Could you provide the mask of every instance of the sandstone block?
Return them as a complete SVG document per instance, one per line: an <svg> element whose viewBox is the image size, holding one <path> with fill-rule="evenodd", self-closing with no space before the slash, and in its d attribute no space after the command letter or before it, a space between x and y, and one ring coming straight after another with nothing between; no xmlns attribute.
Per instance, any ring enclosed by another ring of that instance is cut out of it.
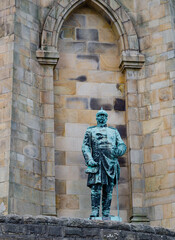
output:
<svg viewBox="0 0 175 240"><path fill-rule="evenodd" d="M132 191L136 193L140 192L144 192L145 185L145 181L142 179L134 179L132 180L133 184L132 187Z"/></svg>
<svg viewBox="0 0 175 240"><path fill-rule="evenodd" d="M165 81L164 81L153 83L151 85L151 90L158 89L162 88L169 87L169 81L167 80Z"/></svg>
<svg viewBox="0 0 175 240"><path fill-rule="evenodd" d="M91 209L91 199L90 195L79 195L79 206L80 210L83 209L81 210L86 209Z"/></svg>
<svg viewBox="0 0 175 240"><path fill-rule="evenodd" d="M86 49L86 47L85 42L75 42L61 41L60 39L60 52L69 53L84 53Z"/></svg>
<svg viewBox="0 0 175 240"><path fill-rule="evenodd" d="M82 195L86 194L84 195L88 195L90 194L90 190L86 185L86 180L83 180L79 181L67 181L67 194L75 194Z"/></svg>
<svg viewBox="0 0 175 240"><path fill-rule="evenodd" d="M174 182L175 178L175 173L170 173L165 175L163 175L165 176L161 178L161 186L160 187L161 189L172 188L175 186L175 180Z"/></svg>
<svg viewBox="0 0 175 240"><path fill-rule="evenodd" d="M128 116L128 120L133 121L137 120L138 122L139 116L138 108L129 107L128 110L128 114L127 118Z"/></svg>
<svg viewBox="0 0 175 240"><path fill-rule="evenodd" d="M134 94L130 94L126 95L128 96L128 106L131 107L137 107L138 101L138 95Z"/></svg>
<svg viewBox="0 0 175 240"><path fill-rule="evenodd" d="M98 33L97 29L81 29L77 28L76 31L76 36L77 40L81 40L92 41L98 41L99 37L98 38Z"/></svg>
<svg viewBox="0 0 175 240"><path fill-rule="evenodd" d="M110 125L114 124L121 125L125 124L125 113L124 111L120 112L122 111L116 112L112 111L108 111L108 117L109 115L108 120L108 124L112 124Z"/></svg>
<svg viewBox="0 0 175 240"><path fill-rule="evenodd" d="M56 177L55 185L56 183L55 188L56 194L61 195L62 194L66 194L66 181L62 180L58 180Z"/></svg>
<svg viewBox="0 0 175 240"><path fill-rule="evenodd" d="M104 18L98 15L97 16L93 10L93 13L87 15L87 25L85 25L89 28L95 28L99 29L101 28L105 29L107 28L108 30L109 26L108 22L104 20Z"/></svg>
<svg viewBox="0 0 175 240"><path fill-rule="evenodd" d="M97 82L95 83L99 82L112 83L116 84L116 82L123 82L123 79L121 73L117 72L107 71L99 71L91 70L93 71L89 70L87 76L87 80L90 82Z"/></svg>
<svg viewBox="0 0 175 240"><path fill-rule="evenodd" d="M75 123L79 122L80 124L79 117L79 112L84 112L85 114L85 111L87 116L88 111L87 113L86 111L88 110L79 110L78 112L73 110L74 109L56 109L55 114L55 118L58 119L59 124L60 123L70 122L68 123ZM86 123L86 122L87 121L83 122Z"/></svg>
<svg viewBox="0 0 175 240"><path fill-rule="evenodd" d="M152 161L162 160L163 159L167 159L172 157L172 145L170 144L171 145L158 146L151 149L151 157Z"/></svg>
<svg viewBox="0 0 175 240"><path fill-rule="evenodd" d="M155 206L155 220L162 220L163 218L163 206L161 205L157 205L159 206Z"/></svg>
<svg viewBox="0 0 175 240"><path fill-rule="evenodd" d="M88 52L90 53L105 54L115 54L113 55L117 54L117 49L116 44L108 43L103 43L93 42L89 42L88 45Z"/></svg>
<svg viewBox="0 0 175 240"><path fill-rule="evenodd" d="M153 176L155 177L150 177L145 179L145 186L146 192L151 192L158 191L160 188L160 178L156 176L157 177Z"/></svg>
<svg viewBox="0 0 175 240"><path fill-rule="evenodd" d="M128 125L128 129L129 135L142 135L142 132L141 123L136 121L130 121Z"/></svg>
<svg viewBox="0 0 175 240"><path fill-rule="evenodd" d="M172 204L164 204L163 207L163 215L164 219L171 218L172 216Z"/></svg>
<svg viewBox="0 0 175 240"><path fill-rule="evenodd" d="M74 209L79 209L79 197L76 195L68 194L70 195L57 195L56 200L57 204L57 208L60 209L71 209L76 210Z"/></svg>
<svg viewBox="0 0 175 240"><path fill-rule="evenodd" d="M63 72L64 70L64 68L70 68L72 69L67 69L67 71L77 72L77 69L74 69L76 65L76 60L77 54L73 54L67 53L62 52L61 54L60 52L60 58L58 62L57 67L60 68L58 69L63 68ZM75 78L73 75L72 78ZM63 79L61 76L60 79ZM60 76L60 71L59 74ZM70 77L71 79L71 76Z"/></svg>
<svg viewBox="0 0 175 240"><path fill-rule="evenodd" d="M167 166L168 168L167 160L164 160L160 161L156 161L155 163L155 167L156 175L163 175L167 173Z"/></svg>
<svg viewBox="0 0 175 240"><path fill-rule="evenodd" d="M41 128L43 132L54 132L54 120L52 119L44 119L41 123Z"/></svg>
<svg viewBox="0 0 175 240"><path fill-rule="evenodd" d="M137 93L137 81L135 80L128 80L126 84L127 84L127 92L130 93L135 93L133 94Z"/></svg>
<svg viewBox="0 0 175 240"><path fill-rule="evenodd" d="M114 43L116 41L116 37L113 31L111 30L113 29L107 28L102 28L98 29L99 38L99 42L105 42Z"/></svg>
<svg viewBox="0 0 175 240"><path fill-rule="evenodd" d="M152 163L147 163L145 164L144 165L145 177L151 177L155 175L155 165Z"/></svg>
<svg viewBox="0 0 175 240"><path fill-rule="evenodd" d="M54 109L53 105L49 104L45 104L41 107L43 107L43 117L48 118L46 119L50 118L54 118Z"/></svg>
<svg viewBox="0 0 175 240"><path fill-rule="evenodd" d="M73 27L77 27L81 28L85 27L86 23L86 16L83 14L73 14L67 19L66 20L63 25L63 27L66 26Z"/></svg>
<svg viewBox="0 0 175 240"><path fill-rule="evenodd" d="M74 82L69 82L65 83L57 83L57 84L54 88L54 93L57 95L74 95L76 91L76 83Z"/></svg>
<svg viewBox="0 0 175 240"><path fill-rule="evenodd" d="M63 166L59 165L55 167L55 175L58 180L69 180L76 181L80 179L80 170L79 166Z"/></svg>
<svg viewBox="0 0 175 240"><path fill-rule="evenodd" d="M142 147L142 143L143 145L142 141L142 137L140 136L135 135L131 135L129 138L130 146L132 149L141 149Z"/></svg>
<svg viewBox="0 0 175 240"><path fill-rule="evenodd" d="M172 203L172 217L175 217L175 203Z"/></svg>
<svg viewBox="0 0 175 240"><path fill-rule="evenodd" d="M41 103L49 104L53 104L54 100L53 92L51 91L41 91L40 94L40 99Z"/></svg>
<svg viewBox="0 0 175 240"><path fill-rule="evenodd" d="M81 96L85 96L96 97L96 96L101 97L122 97L121 91L120 91L116 88L115 84L97 83L81 83L77 82L76 84L77 90L77 94Z"/></svg>
<svg viewBox="0 0 175 240"><path fill-rule="evenodd" d="M132 164L139 164L143 163L144 158L143 151L144 150L132 150L134 149L130 150L130 160Z"/></svg>
<svg viewBox="0 0 175 240"><path fill-rule="evenodd" d="M131 167L131 174L132 178L142 178L142 177L144 170L142 165L138 164L132 164Z"/></svg>
<svg viewBox="0 0 175 240"><path fill-rule="evenodd" d="M91 98L90 101L90 108L93 110L100 110L102 106L104 110L111 110L113 109L113 105L112 104L114 100L112 99L114 98Z"/></svg>
<svg viewBox="0 0 175 240"><path fill-rule="evenodd" d="M68 80L68 82L73 81L77 81L75 80L82 82L88 81L87 80L88 76L88 72L87 69L81 69L65 68L60 68L59 71L59 79L60 83L65 82ZM93 66L97 68L97 64L93 62L91 62L91 61L87 63L91 65L91 67ZM73 62L75 63L74 66L76 64L76 60ZM56 81L54 85L58 84L56 83ZM83 62L82 65L80 66L83 66Z"/></svg>
<svg viewBox="0 0 175 240"><path fill-rule="evenodd" d="M163 122L162 118L155 118L157 119L153 119L148 121L143 121L143 134L154 133L155 133L163 129Z"/></svg>
<svg viewBox="0 0 175 240"><path fill-rule="evenodd" d="M144 195L141 193L133 193L132 196L133 206L136 207L143 207L143 203Z"/></svg>
<svg viewBox="0 0 175 240"><path fill-rule="evenodd" d="M77 139L70 137L66 137L68 138L62 137L56 137L56 142L55 144L56 150L65 151L81 151L81 147L83 139L79 138L75 138Z"/></svg>
<svg viewBox="0 0 175 240"><path fill-rule="evenodd" d="M74 98L66 98L66 107L69 109L88 109L88 98L82 98L76 97Z"/></svg>
<svg viewBox="0 0 175 240"><path fill-rule="evenodd" d="M81 151L77 152L72 152L68 151L70 152L66 152L66 164L70 166L73 165L80 165L84 164L83 165L85 164L84 159L84 158Z"/></svg>
<svg viewBox="0 0 175 240"><path fill-rule="evenodd" d="M54 145L54 134L52 133L43 133L42 136L41 140L42 138L42 146L51 147L55 146Z"/></svg>
<svg viewBox="0 0 175 240"><path fill-rule="evenodd" d="M100 68L101 70L110 71L114 71L118 70L119 62L119 57L115 55L113 55L101 54L100 57Z"/></svg>
<svg viewBox="0 0 175 240"><path fill-rule="evenodd" d="M78 54L80 55L77 55L76 64L76 68L79 69L83 69L94 70L99 69L99 56L95 54L82 55Z"/></svg>
<svg viewBox="0 0 175 240"><path fill-rule="evenodd" d="M68 137L74 137L83 138L86 131L86 130L89 126L88 124L84 124L72 123L66 123L65 126L65 136Z"/></svg>
<svg viewBox="0 0 175 240"><path fill-rule="evenodd" d="M41 164L43 165L42 168L42 172L45 177L51 177L55 176L55 163L53 162L49 162L49 161L46 163Z"/></svg>

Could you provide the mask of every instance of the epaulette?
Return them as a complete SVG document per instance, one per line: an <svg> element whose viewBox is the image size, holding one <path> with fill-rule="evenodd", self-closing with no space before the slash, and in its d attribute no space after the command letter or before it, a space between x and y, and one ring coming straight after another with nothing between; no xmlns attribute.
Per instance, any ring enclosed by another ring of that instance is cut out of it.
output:
<svg viewBox="0 0 175 240"><path fill-rule="evenodd" d="M115 128L110 126L107 128L110 128L116 130L118 129Z"/></svg>
<svg viewBox="0 0 175 240"><path fill-rule="evenodd" d="M91 129L97 127L95 126L91 126L86 129Z"/></svg>

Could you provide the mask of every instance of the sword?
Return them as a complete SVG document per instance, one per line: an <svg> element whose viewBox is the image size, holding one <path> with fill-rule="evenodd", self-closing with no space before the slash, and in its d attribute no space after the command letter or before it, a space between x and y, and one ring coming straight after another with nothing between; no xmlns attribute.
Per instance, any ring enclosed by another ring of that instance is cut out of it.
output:
<svg viewBox="0 0 175 240"><path fill-rule="evenodd" d="M118 175L116 172L116 184L117 198L117 205L118 217L120 221L119 207L119 201L118 188Z"/></svg>

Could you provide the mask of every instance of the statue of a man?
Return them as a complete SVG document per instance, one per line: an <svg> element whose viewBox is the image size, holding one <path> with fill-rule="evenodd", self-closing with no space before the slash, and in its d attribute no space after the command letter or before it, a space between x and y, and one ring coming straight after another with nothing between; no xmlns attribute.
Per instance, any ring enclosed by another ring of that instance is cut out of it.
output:
<svg viewBox="0 0 175 240"><path fill-rule="evenodd" d="M119 179L120 175L120 166L118 161L118 157L123 155L126 151L126 146L120 136L119 132L115 128L111 127L107 127L107 120L108 116L107 112L102 109L96 113L97 125L88 128L85 134L82 149L83 154L87 167L86 173L88 174L87 186L91 188L91 200L92 212L89 218L99 217L100 202L101 196L101 190L102 192L102 217L109 217L112 198L112 194L114 186Z"/></svg>

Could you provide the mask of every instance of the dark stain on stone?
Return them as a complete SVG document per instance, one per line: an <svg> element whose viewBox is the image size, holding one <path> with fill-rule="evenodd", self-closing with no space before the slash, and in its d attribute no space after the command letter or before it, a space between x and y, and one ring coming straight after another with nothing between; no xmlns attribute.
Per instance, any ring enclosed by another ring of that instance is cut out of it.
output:
<svg viewBox="0 0 175 240"><path fill-rule="evenodd" d="M125 157L118 157L118 162L119 160L120 167L126 167L127 165L127 161Z"/></svg>
<svg viewBox="0 0 175 240"><path fill-rule="evenodd" d="M77 40L93 41L99 41L98 30L96 29L76 29L76 36Z"/></svg>
<svg viewBox="0 0 175 240"><path fill-rule="evenodd" d="M92 60L97 62L98 63L99 63L99 59L98 55L93 55L89 54L91 55L77 55L77 58L81 60Z"/></svg>
<svg viewBox="0 0 175 240"><path fill-rule="evenodd" d="M65 152L64 151L60 151L56 150L55 153L55 165L66 165L65 156Z"/></svg>
<svg viewBox="0 0 175 240"><path fill-rule="evenodd" d="M116 128L119 132L121 137L124 138L128 137L127 136L126 125L117 125Z"/></svg>
<svg viewBox="0 0 175 240"><path fill-rule="evenodd" d="M97 63L97 69L99 69L99 56L97 55L92 54L86 55L79 55L81 54L77 55L77 59L82 60L84 60L93 61Z"/></svg>
<svg viewBox="0 0 175 240"><path fill-rule="evenodd" d="M59 45L59 50L60 52L71 53L76 53L76 54L80 53L84 53L86 49L86 43L84 42L78 42L68 41L60 40Z"/></svg>
<svg viewBox="0 0 175 240"><path fill-rule="evenodd" d="M66 181L64 180L60 180L56 179L55 182L55 190L56 194L66 194Z"/></svg>
<svg viewBox="0 0 175 240"><path fill-rule="evenodd" d="M95 98L91 98L90 103L90 108L93 110L100 110L102 106L104 110L110 110L108 111L112 110L113 107L112 104L107 104L109 103L106 104L101 102L103 101L104 103L104 100L102 99Z"/></svg>
<svg viewBox="0 0 175 240"><path fill-rule="evenodd" d="M76 78L71 78L68 80L76 80L82 82L83 82L87 81L87 77L84 75L82 75Z"/></svg>
<svg viewBox="0 0 175 240"><path fill-rule="evenodd" d="M108 53L109 50L110 52L113 51L115 52L116 50L116 44L104 43L93 42L89 42L88 45L88 52L91 53Z"/></svg>
<svg viewBox="0 0 175 240"><path fill-rule="evenodd" d="M125 111L125 100L121 99L115 99L114 106L114 110L117 111Z"/></svg>
<svg viewBox="0 0 175 240"><path fill-rule="evenodd" d="M84 106L84 109L88 109L88 99L86 98L76 97L74 98L69 98L65 101L67 101L67 107L70 108L71 108L71 102L75 102L74 103L78 102L82 102Z"/></svg>

